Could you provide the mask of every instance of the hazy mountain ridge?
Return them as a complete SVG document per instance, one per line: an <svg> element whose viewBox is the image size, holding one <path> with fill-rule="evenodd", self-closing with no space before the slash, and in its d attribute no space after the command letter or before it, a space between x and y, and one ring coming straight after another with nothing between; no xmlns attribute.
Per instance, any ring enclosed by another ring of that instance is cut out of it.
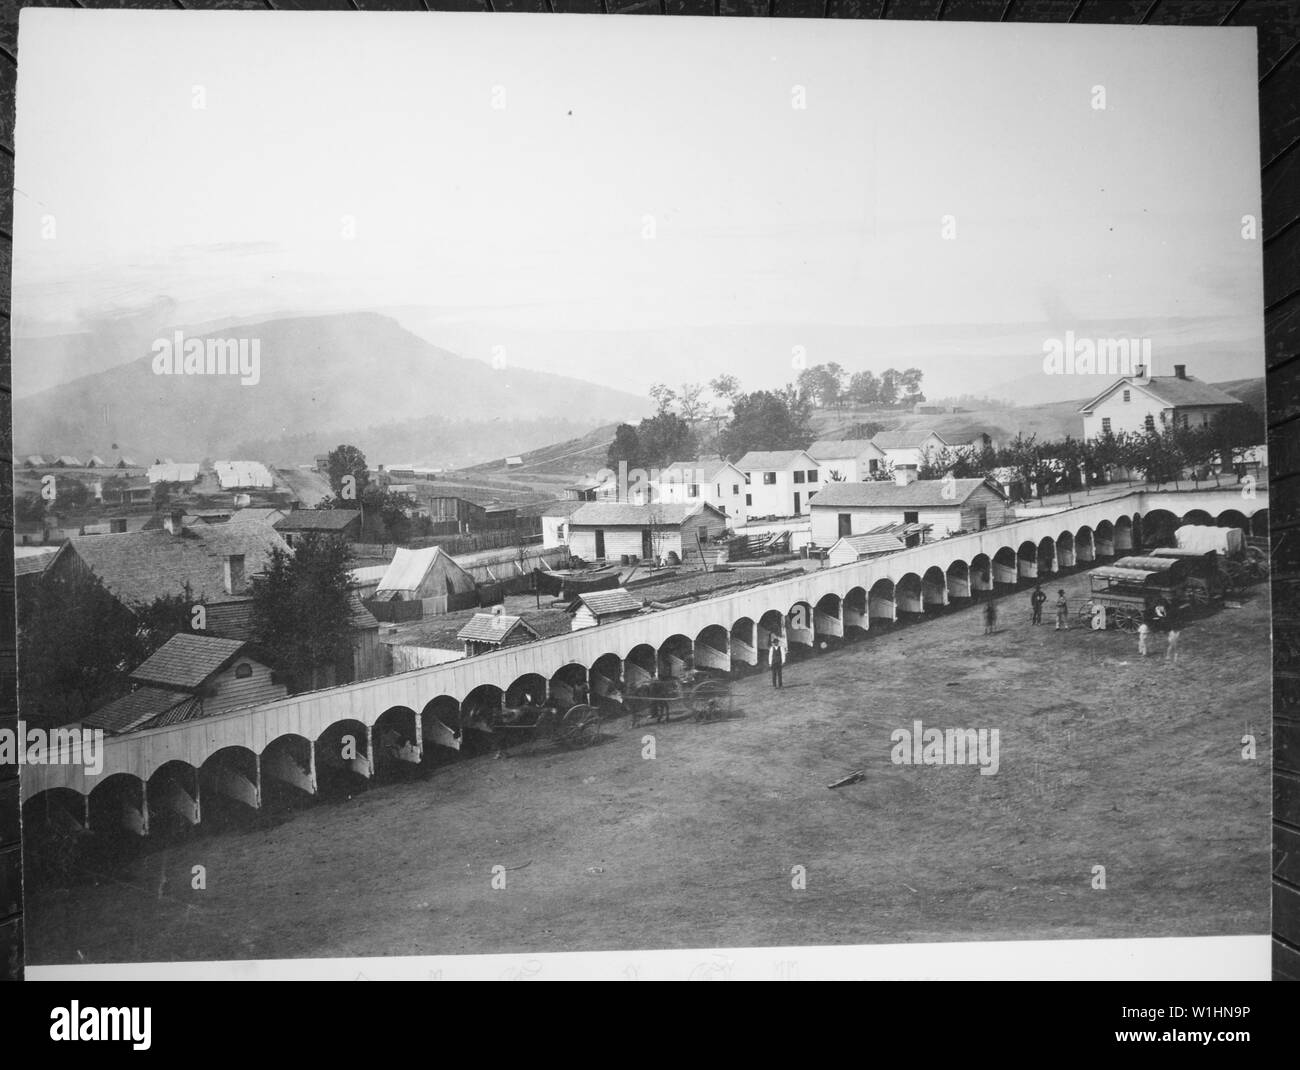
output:
<svg viewBox="0 0 1300 1070"><path fill-rule="evenodd" d="M429 429L468 422L494 424L495 434L464 452L460 462L500 455L538 444L537 421L563 421L556 438L605 422L640 417L651 410L647 399L573 378L509 367L499 369L431 345L388 318L372 312L276 319L207 335L195 333L185 337L257 339L260 345L260 381L242 386L238 376L162 375L153 372L153 353L18 400L14 406L15 453L126 453L149 459L163 454L194 459L234 454L240 445L257 443L272 451L281 439L292 456L268 456L272 462L287 463L311 459L296 452L313 439L315 451L386 428L403 462L439 463L438 456L406 456L419 437L394 431L404 423L427 421ZM370 457L383 461L389 445L358 442Z"/></svg>

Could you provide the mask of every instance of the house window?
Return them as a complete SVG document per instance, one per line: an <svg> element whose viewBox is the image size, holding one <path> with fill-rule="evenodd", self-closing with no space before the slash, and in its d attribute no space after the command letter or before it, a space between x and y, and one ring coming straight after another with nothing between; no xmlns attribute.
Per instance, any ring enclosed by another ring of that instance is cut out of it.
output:
<svg viewBox="0 0 1300 1070"><path fill-rule="evenodd" d="M747 507L752 506L752 495L746 493L745 498L745 503Z"/></svg>
<svg viewBox="0 0 1300 1070"><path fill-rule="evenodd" d="M807 482L812 483L816 483L818 480L819 470L813 469L815 470L808 470L806 474L807 476Z"/></svg>
<svg viewBox="0 0 1300 1070"><path fill-rule="evenodd" d="M246 663L240 663L235 670L235 677L238 679L246 679L252 677L252 666Z"/></svg>
<svg viewBox="0 0 1300 1070"><path fill-rule="evenodd" d="M903 520L905 524L915 524L919 523L919 511L905 511L903 515Z"/></svg>
<svg viewBox="0 0 1300 1070"><path fill-rule="evenodd" d="M793 482L796 484L803 484L805 481L805 473L801 470L797 470L793 472Z"/></svg>
<svg viewBox="0 0 1300 1070"><path fill-rule="evenodd" d="M733 484L732 487L732 495L738 495L740 492L739 485Z"/></svg>
<svg viewBox="0 0 1300 1070"><path fill-rule="evenodd" d="M838 536L843 537L851 535L851 522L852 518L850 513L840 513L838 516Z"/></svg>
<svg viewBox="0 0 1300 1070"><path fill-rule="evenodd" d="M776 485L776 472L763 472L763 481L764 485Z"/></svg>
<svg viewBox="0 0 1300 1070"><path fill-rule="evenodd" d="M1190 418L1189 414L1184 412L1185 413L1180 414L1183 428L1186 429L1190 426L1189 425Z"/></svg>
<svg viewBox="0 0 1300 1070"><path fill-rule="evenodd" d="M1145 418L1144 424L1147 432L1154 433L1155 429L1155 422L1153 414L1148 413Z"/></svg>
<svg viewBox="0 0 1300 1070"><path fill-rule="evenodd" d="M1131 401L1131 391L1128 389L1124 389L1122 395L1122 399L1125 404Z"/></svg>
<svg viewBox="0 0 1300 1070"><path fill-rule="evenodd" d="M868 472L874 474L879 470L879 461L876 459L870 459L868 462Z"/></svg>
<svg viewBox="0 0 1300 1070"><path fill-rule="evenodd" d="M1102 430L1105 435L1111 433L1111 419L1108 417L1102 419Z"/></svg>
<svg viewBox="0 0 1300 1070"><path fill-rule="evenodd" d="M699 484L690 484L688 487L688 498L695 498L699 497Z"/></svg>

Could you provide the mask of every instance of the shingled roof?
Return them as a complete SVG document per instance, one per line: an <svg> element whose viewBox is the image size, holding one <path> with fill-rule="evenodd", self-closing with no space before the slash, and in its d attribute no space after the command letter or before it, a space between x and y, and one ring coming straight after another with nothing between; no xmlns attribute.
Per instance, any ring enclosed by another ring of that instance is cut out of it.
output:
<svg viewBox="0 0 1300 1070"><path fill-rule="evenodd" d="M201 713L202 705L201 700L189 694L146 686L141 687L87 715L81 722L85 727L98 728L109 734L117 734L189 719Z"/></svg>
<svg viewBox="0 0 1300 1070"><path fill-rule="evenodd" d="M507 614L475 613L468 623L458 632L457 638L463 641L471 641L491 643L502 643L515 628L524 628L529 634L530 638L537 638L537 632L519 616Z"/></svg>
<svg viewBox="0 0 1300 1070"><path fill-rule="evenodd" d="M762 470L781 470L786 468L801 456L806 456L811 460L816 461L805 449L778 451L751 451L747 453L736 462L736 467L743 472L750 472Z"/></svg>
<svg viewBox="0 0 1300 1070"><path fill-rule="evenodd" d="M614 616L639 612L643 607L642 602L633 596L623 587L599 591L589 592L580 595L569 607L571 611L576 609L579 604L583 604L597 619Z"/></svg>
<svg viewBox="0 0 1300 1070"><path fill-rule="evenodd" d="M1153 376L1144 381L1129 377L1118 380L1081 408L1079 412L1089 412L1117 389L1126 386L1146 392L1169 407L1216 405L1239 405L1244 403L1216 387L1190 376Z"/></svg>
<svg viewBox="0 0 1300 1070"><path fill-rule="evenodd" d="M341 509L295 510L274 524L276 531L292 531L341 532L353 522L359 521L361 514L359 510Z"/></svg>
<svg viewBox="0 0 1300 1070"><path fill-rule="evenodd" d="M270 525L251 523L235 526L227 524L201 524L178 535L161 530L74 537L60 550L59 558L74 553L104 584L111 593L129 607L147 606L160 596L184 595L188 582L190 597L210 603L246 599L248 594L227 595L224 585L224 563L226 556L243 555L246 578L266 570L273 549L289 550L287 545ZM50 567L56 568L62 563L58 558Z"/></svg>
<svg viewBox="0 0 1300 1070"><path fill-rule="evenodd" d="M827 460L856 457L869 452L882 455L883 450L870 439L827 439L814 442L806 451L816 460Z"/></svg>
<svg viewBox="0 0 1300 1070"><path fill-rule="evenodd" d="M942 444L947 445L944 439L931 429L884 431L879 432L871 439L872 443L882 450L889 449L913 449L923 447L928 439L932 437L937 438Z"/></svg>
<svg viewBox="0 0 1300 1070"><path fill-rule="evenodd" d="M688 504L674 503L647 505L612 502L586 502L570 515L571 525L607 527L625 526L646 527L679 526L690 516L698 511L708 509L723 516L717 508L707 503Z"/></svg>
<svg viewBox="0 0 1300 1070"><path fill-rule="evenodd" d="M903 486L890 482L830 483L811 499L811 507L873 507L916 508L920 507L957 508L983 485L1004 498L1003 492L982 478L947 480L918 480Z"/></svg>
<svg viewBox="0 0 1300 1070"><path fill-rule="evenodd" d="M243 641L186 633L177 633L129 675L139 682L186 690L196 690L238 656L245 646Z"/></svg>

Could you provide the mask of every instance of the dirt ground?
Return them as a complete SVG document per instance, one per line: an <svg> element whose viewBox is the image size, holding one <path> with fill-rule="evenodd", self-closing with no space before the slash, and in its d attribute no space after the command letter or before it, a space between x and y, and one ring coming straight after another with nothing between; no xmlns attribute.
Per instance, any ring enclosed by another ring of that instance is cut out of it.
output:
<svg viewBox="0 0 1300 1070"><path fill-rule="evenodd" d="M1028 591L1001 598L999 631L986 638L978 606L793 660L779 692L758 672L737 681L732 720L632 727L626 718L607 721L602 743L573 753L542 744L462 761L240 829L137 850L129 863L68 890L28 889L29 958L35 963L391 955L963 940L1260 934L1269 929L1270 710L1269 619L1266 592L1259 586L1251 599L1185 628L1178 667L1136 656L1136 637L1074 627L1029 626ZM986 777L974 766L892 765L890 733L919 719L926 727L999 729L1000 769ZM1081 574L1049 587L1065 586L1076 606L1087 581ZM859 768L866 778L832 791L827 784ZM1242 760L1242 735L1258 740L1255 760ZM206 890L191 888L195 865L206 868ZM655 758L642 757L645 736L654 736ZM795 866L805 867L806 888L794 888ZM1105 889L1094 888L1096 866L1105 866Z"/></svg>

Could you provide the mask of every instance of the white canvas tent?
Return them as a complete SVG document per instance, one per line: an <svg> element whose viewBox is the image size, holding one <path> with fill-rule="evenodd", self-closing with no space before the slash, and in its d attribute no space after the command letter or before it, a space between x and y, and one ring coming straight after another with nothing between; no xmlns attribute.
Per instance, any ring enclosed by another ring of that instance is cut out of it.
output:
<svg viewBox="0 0 1300 1070"><path fill-rule="evenodd" d="M423 601L431 599L445 599L450 596L475 592L475 580L453 559L436 546L423 549L398 548L376 589L375 599L381 601Z"/></svg>

